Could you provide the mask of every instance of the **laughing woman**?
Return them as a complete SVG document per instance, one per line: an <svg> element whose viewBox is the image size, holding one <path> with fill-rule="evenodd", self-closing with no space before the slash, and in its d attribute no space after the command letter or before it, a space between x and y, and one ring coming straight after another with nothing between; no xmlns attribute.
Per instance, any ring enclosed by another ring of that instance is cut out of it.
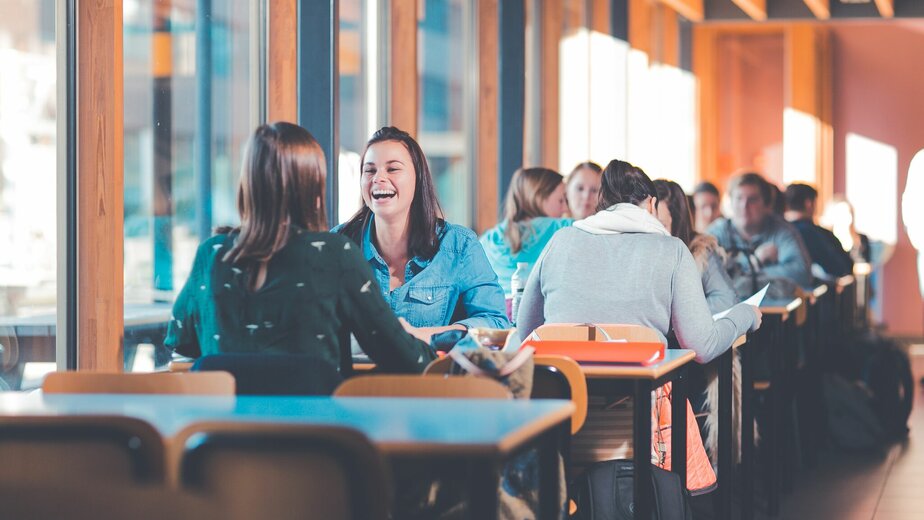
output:
<svg viewBox="0 0 924 520"><path fill-rule="evenodd" d="M384 127L375 133L367 144L362 160L361 192L364 205L349 221L334 229L360 244L363 255L371 266L384 297L396 314L410 324L415 335L427 340L431 334L451 329L463 330L472 327L507 328L504 294L476 236L471 230L442 220L433 182L425 157L418 143L405 132L393 127Z"/></svg>

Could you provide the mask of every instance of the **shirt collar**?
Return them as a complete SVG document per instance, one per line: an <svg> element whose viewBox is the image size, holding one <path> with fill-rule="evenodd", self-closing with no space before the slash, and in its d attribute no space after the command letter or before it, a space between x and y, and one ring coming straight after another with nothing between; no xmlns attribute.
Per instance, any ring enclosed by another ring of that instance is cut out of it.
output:
<svg viewBox="0 0 924 520"><path fill-rule="evenodd" d="M374 219L374 214L370 213L369 217L365 226L363 233L363 242L362 246L364 256L367 262L374 260L382 266L388 266L377 250L372 239L372 227ZM415 256L410 259L409 264L415 264L415 274L420 272L429 265L432 259L425 259L418 256Z"/></svg>

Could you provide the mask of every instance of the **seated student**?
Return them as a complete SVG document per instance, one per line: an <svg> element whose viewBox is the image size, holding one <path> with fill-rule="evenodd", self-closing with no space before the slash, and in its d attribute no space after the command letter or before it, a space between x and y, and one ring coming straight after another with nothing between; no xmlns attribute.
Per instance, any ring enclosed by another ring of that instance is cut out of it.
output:
<svg viewBox="0 0 924 520"><path fill-rule="evenodd" d="M769 298L791 296L796 286L809 287L812 281L809 256L798 232L781 217L773 212L773 193L771 184L757 173L745 173L731 178L728 191L731 201L731 219L721 218L708 227L708 233L714 236L729 255L726 268L734 283L738 297L746 297L767 283L773 281Z"/></svg>
<svg viewBox="0 0 924 520"><path fill-rule="evenodd" d="M530 275L518 313L519 337L524 338L543 323L614 323L643 325L659 332L665 342L669 330L673 329L681 347L694 350L700 363L710 361L728 349L736 338L759 325L761 314L756 307L741 304L735 305L725 317L714 321L702 288L702 280L690 252L681 240L672 237L656 217L656 190L652 182L641 169L622 161L614 160L604 169L601 195L597 213L556 233Z"/></svg>
<svg viewBox="0 0 924 520"><path fill-rule="evenodd" d="M379 293L375 278L357 246L347 238L326 232L325 194L325 159L321 147L307 130L290 123L281 122L260 126L250 139L244 159L238 195L239 227L222 229L198 248L190 275L175 302L164 344L189 358L224 352L311 354L326 359L341 369L350 367L348 333L352 333L382 370L397 372L420 372L435 357L429 346L407 333Z"/></svg>
<svg viewBox="0 0 924 520"><path fill-rule="evenodd" d="M528 168L517 170L512 177L505 204L505 216L503 221L483 234L480 241L502 287L510 294L511 278L519 262L527 263L532 267L547 243L556 231L571 224L573 219L560 218L567 209L563 179L559 173L545 168Z"/></svg>
<svg viewBox="0 0 924 520"><path fill-rule="evenodd" d="M694 230L699 233L705 233L710 224L722 216L720 210L720 194L716 186L709 182L705 181L698 184L695 188L692 197L691 211L694 215L695 221Z"/></svg>
<svg viewBox="0 0 924 520"><path fill-rule="evenodd" d="M600 190L602 169L598 164L589 161L578 164L566 178L567 191L568 215L577 220L585 218L595 213Z"/></svg>
<svg viewBox="0 0 924 520"><path fill-rule="evenodd" d="M372 268L383 296L395 313L410 323L412 333L425 340L434 333L452 329L464 330L471 327L507 328L509 323L505 313L504 293L476 235L469 229L439 219L441 212L426 159L419 145L409 134L394 127L384 127L376 132L369 141L363 154L361 182L362 207L349 221L333 230L351 238L361 246L363 255ZM463 319L452 321L457 304L462 306L465 315Z"/></svg>
<svg viewBox="0 0 924 520"><path fill-rule="evenodd" d="M812 262L821 268L823 272L819 278L833 279L853 273L853 261L850 256L833 233L815 223L816 205L818 193L814 188L805 184L793 183L786 188L785 197L787 210L784 218L793 225L799 232L808 250Z"/></svg>
<svg viewBox="0 0 924 520"><path fill-rule="evenodd" d="M659 179L654 181L657 194L657 215L659 220L672 235L680 239L690 250L702 279L702 285L710 311L714 314L730 308L738 301L730 279L724 268L725 252L711 235L698 233L693 230L687 198L681 187L673 181Z"/></svg>

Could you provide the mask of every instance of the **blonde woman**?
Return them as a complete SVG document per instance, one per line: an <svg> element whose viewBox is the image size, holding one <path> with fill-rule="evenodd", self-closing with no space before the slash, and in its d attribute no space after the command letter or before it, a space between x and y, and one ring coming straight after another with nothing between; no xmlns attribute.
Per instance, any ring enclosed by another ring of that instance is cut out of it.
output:
<svg viewBox="0 0 924 520"><path fill-rule="evenodd" d="M514 173L506 198L504 220L481 236L480 241L495 272L509 299L511 278L519 262L524 262L533 265L548 242L557 230L571 225L573 219L561 218L567 210L563 176L550 168L522 168Z"/></svg>

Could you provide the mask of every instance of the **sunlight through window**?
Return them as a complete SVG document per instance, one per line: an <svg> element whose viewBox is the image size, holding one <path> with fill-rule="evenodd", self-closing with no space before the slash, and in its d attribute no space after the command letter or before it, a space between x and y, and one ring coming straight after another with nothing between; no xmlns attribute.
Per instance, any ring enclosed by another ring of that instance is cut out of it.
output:
<svg viewBox="0 0 924 520"><path fill-rule="evenodd" d="M854 207L856 228L861 233L867 234L872 240L879 240L889 244L895 244L897 239L897 150L893 146L853 133L848 133L846 139L846 196Z"/></svg>

